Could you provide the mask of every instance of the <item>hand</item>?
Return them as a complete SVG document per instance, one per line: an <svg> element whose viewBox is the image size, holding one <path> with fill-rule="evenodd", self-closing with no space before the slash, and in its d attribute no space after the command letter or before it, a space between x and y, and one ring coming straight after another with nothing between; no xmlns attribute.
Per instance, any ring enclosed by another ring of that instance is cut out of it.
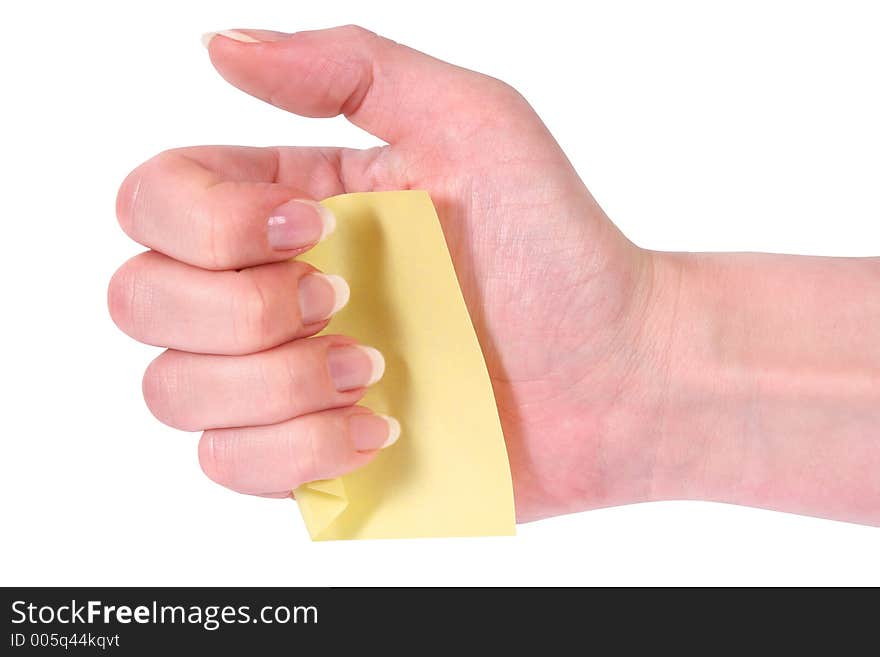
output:
<svg viewBox="0 0 880 657"><path fill-rule="evenodd" d="M196 147L165 152L138 168L123 182L118 201L119 223L132 238L153 250L126 263L112 279L109 294L111 315L124 332L146 343L171 347L148 368L143 387L149 408L165 423L188 430L206 429L198 449L202 466L211 479L241 492L280 496L306 481L337 476L361 466L398 433L396 423L355 405L367 386L381 376L381 356L341 336L313 337L346 299L346 284L289 259L314 245L333 221L307 201L347 192L419 188L428 190L437 208L461 287L486 358L510 456L519 521L597 507L666 498L693 497L779 506L756 479L746 493L736 482L764 436L757 431L739 441L739 428L756 426L773 413L742 402L755 393L758 378L747 374L722 388L713 377L730 369L716 358L719 344L729 352L746 333L721 329L732 315L707 302L704 292L719 271L701 259L648 252L630 243L605 216L539 118L519 94L502 82L437 60L354 26L291 35L262 31L221 33L207 44L213 65L234 86L291 112L314 117L344 116L390 145L372 149ZM715 421L728 431L712 442Z"/></svg>
<svg viewBox="0 0 880 657"><path fill-rule="evenodd" d="M215 36L208 45L213 65L233 84L284 109L306 116L345 116L391 145L363 151L347 149L196 147L165 152L136 169L122 185L118 200L119 223L132 238L153 250L128 261L111 280L110 312L121 329L140 341L172 348L150 365L143 384L146 399L155 416L174 427L205 431L199 449L203 470L216 481L243 492L285 496L303 481L339 475L365 463L389 434L380 421L360 421L373 432L353 442L346 416L373 417L354 405L379 372L376 355L350 348L353 338L311 337L346 296L304 265L286 261L318 241L324 224L314 206L293 199L317 199L346 192L419 188L429 190L437 208L461 285L487 361L511 458L518 518L527 519L626 500L648 484L650 462L640 438L620 439L619 400L629 395L634 372L655 365L638 351L651 273L650 255L632 246L608 221L538 117L518 93L500 81L446 64L354 26L291 35L257 31ZM345 373L341 392L327 375L328 354ZM301 314L293 292L299 281ZM619 484L621 465L629 481Z"/></svg>

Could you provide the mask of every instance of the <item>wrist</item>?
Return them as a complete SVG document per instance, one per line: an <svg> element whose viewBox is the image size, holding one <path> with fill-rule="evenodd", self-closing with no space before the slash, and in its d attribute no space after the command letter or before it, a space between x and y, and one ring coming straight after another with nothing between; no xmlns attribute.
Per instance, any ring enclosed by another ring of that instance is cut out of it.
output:
<svg viewBox="0 0 880 657"><path fill-rule="evenodd" d="M735 326L740 317L726 293L727 282L720 276L713 255L674 253L655 253L653 273L652 332L661 337L654 341L663 352L653 356L662 367L656 395L663 400L656 420L655 465L652 475L651 500L692 499L732 501L739 486L744 455L736 438L749 429L749 410L754 391L753 372L730 354L740 351L735 345L741 338Z"/></svg>
<svg viewBox="0 0 880 657"><path fill-rule="evenodd" d="M880 522L880 486L875 475L880 467L880 347L877 319L880 314L880 264L879 260L795 257L752 254L655 254L653 328L667 344L663 365L666 391L659 415L651 499L702 499L764 507L865 522Z"/></svg>

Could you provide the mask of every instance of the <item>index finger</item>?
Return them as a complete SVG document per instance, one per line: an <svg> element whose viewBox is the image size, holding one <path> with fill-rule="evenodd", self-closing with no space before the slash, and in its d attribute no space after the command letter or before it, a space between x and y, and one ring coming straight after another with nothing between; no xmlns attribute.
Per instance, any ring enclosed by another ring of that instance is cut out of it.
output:
<svg viewBox="0 0 880 657"><path fill-rule="evenodd" d="M304 149L284 155L284 179L279 174L282 168L278 149L217 146L170 150L162 153L136 168L121 185L117 199L117 216L124 231L137 242L180 261L206 269L236 269L284 260L303 252L331 233L336 223L331 212L313 200L312 192L329 195L339 190L331 189L332 182L321 184L322 179L339 181L328 169L327 158L317 149Z"/></svg>

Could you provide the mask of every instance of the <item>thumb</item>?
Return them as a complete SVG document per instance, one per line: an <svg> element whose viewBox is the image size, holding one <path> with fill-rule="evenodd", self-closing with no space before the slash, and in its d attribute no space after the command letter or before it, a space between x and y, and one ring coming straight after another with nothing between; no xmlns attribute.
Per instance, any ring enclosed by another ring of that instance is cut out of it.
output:
<svg viewBox="0 0 880 657"><path fill-rule="evenodd" d="M354 124L390 143L419 138L469 122L472 126L475 112L480 112L490 119L487 109L502 103L508 106L513 98L526 105L514 90L496 79L443 62L356 26L334 28L290 34L260 30L233 30L205 35L204 40L214 66L227 81L251 95L296 114L312 117L330 117L343 114Z"/></svg>

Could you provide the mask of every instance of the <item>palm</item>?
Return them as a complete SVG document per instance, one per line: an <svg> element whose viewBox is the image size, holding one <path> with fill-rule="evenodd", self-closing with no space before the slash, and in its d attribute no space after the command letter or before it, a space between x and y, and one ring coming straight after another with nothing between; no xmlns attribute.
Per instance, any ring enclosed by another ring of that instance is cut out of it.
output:
<svg viewBox="0 0 880 657"><path fill-rule="evenodd" d="M611 410L612 400L621 383L619 358L608 363L608 354L620 354L626 334L620 324L636 281L632 270L621 258L635 257L635 249L609 224L550 135L527 105L519 99L517 137L504 139L497 131L513 129L511 125L488 125L481 139L448 142L446 151L402 144L365 151L338 151L334 160L340 165L330 172L332 181L345 181L343 191L416 188L429 190L438 211L460 284L486 358L511 458L519 518L525 519L574 509L553 507L551 500L572 500L572 489L595 500L600 481L584 482L582 463L596 463L602 434L598 426ZM516 152L486 149L486 140L516 146ZM452 134L462 126L445 124Z"/></svg>

